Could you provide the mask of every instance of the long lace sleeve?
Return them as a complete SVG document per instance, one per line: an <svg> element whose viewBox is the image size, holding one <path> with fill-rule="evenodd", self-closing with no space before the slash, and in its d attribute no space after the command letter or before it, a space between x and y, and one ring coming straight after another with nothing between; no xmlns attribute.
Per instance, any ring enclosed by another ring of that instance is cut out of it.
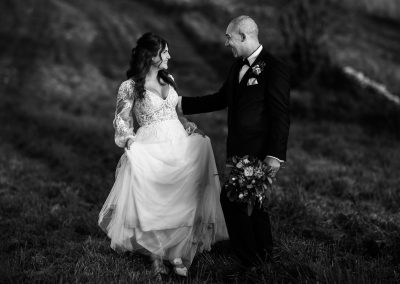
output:
<svg viewBox="0 0 400 284"><path fill-rule="evenodd" d="M125 147L129 139L135 139L135 135L133 123L133 119L131 111L133 104L133 81L124 81L119 88L117 98L115 116L113 124L115 131L115 144L122 148Z"/></svg>

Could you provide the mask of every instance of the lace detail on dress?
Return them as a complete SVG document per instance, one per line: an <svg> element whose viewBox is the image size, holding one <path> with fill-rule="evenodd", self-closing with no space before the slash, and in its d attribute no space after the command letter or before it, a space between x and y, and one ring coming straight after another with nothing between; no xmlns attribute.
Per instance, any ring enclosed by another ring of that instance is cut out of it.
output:
<svg viewBox="0 0 400 284"><path fill-rule="evenodd" d="M147 90L145 96L141 101L137 100L134 106L134 113L138 122L140 126L147 126L162 121L174 119L178 119L178 116L176 112L176 105L178 101L178 96L174 89L170 85L167 97L163 99L157 95Z"/></svg>

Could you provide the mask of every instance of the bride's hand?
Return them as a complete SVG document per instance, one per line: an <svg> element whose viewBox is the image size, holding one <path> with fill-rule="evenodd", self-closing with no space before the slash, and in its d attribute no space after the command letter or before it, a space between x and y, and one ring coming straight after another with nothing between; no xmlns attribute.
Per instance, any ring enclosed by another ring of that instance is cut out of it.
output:
<svg viewBox="0 0 400 284"><path fill-rule="evenodd" d="M130 150L130 148L131 144L135 141L133 139L129 139L126 144L126 147L124 147L128 150Z"/></svg>

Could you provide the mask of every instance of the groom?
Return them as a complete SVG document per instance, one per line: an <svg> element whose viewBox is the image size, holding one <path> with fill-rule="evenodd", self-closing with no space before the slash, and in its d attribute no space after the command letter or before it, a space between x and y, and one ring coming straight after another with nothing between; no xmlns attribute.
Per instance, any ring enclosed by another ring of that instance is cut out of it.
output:
<svg viewBox="0 0 400 284"><path fill-rule="evenodd" d="M267 52L259 42L258 37L258 27L254 20L247 16L239 16L231 21L227 27L225 46L231 48L235 60L222 87L217 93L200 97L181 97L179 103L184 114L191 114L209 112L223 109L228 107L228 124L227 157L253 155L265 161L271 168L274 176L279 169L281 164L286 158L286 152L290 121L289 116L289 70L285 64ZM250 216L240 209L240 205L229 201L223 189L220 198L226 221L231 244L244 266L253 267L272 255L272 238L269 215L256 206Z"/></svg>

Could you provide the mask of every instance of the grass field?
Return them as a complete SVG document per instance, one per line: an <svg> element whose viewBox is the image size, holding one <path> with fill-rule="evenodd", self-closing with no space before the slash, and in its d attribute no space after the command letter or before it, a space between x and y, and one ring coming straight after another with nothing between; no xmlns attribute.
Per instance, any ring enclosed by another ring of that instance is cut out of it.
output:
<svg viewBox="0 0 400 284"><path fill-rule="evenodd" d="M229 54L218 46L218 33L213 33L204 40L197 31L207 24L209 29L224 31L223 22L216 15L229 12L213 6L205 6L201 9L184 8L184 14L164 13L166 7L126 0L104 1L25 0L21 2L7 0L0 3L0 228L0 283L154 283L149 260L136 253L117 254L109 248L109 241L97 225L98 213L114 181L114 170L122 151L114 145L112 124L116 88L123 79L132 42L144 31L153 30L168 37L172 54L171 70L183 95L201 95L218 88L229 65ZM293 116L288 149L288 162L279 174L270 207L275 243L275 260L258 274L229 275L236 266L228 243L218 243L212 251L196 257L186 281L171 274L162 280L166 283L244 283L252 281L261 283L400 283L400 188L399 109L382 98L350 83L336 88L316 87L292 91ZM392 65L395 71L399 65L392 48L400 44L390 29L378 34L381 23L360 15L360 22L353 22L355 32L372 24L371 37L379 35L381 54L369 57L378 74L387 64L378 58L393 56ZM223 168L226 128L226 112L220 112L190 117L211 137L219 169ZM374 49L376 41L360 41L356 44L348 41L347 48L359 52ZM350 34L338 33L336 38L351 38ZM271 28L265 32L271 35L279 33ZM190 15L196 15L195 21L189 22Z"/></svg>

